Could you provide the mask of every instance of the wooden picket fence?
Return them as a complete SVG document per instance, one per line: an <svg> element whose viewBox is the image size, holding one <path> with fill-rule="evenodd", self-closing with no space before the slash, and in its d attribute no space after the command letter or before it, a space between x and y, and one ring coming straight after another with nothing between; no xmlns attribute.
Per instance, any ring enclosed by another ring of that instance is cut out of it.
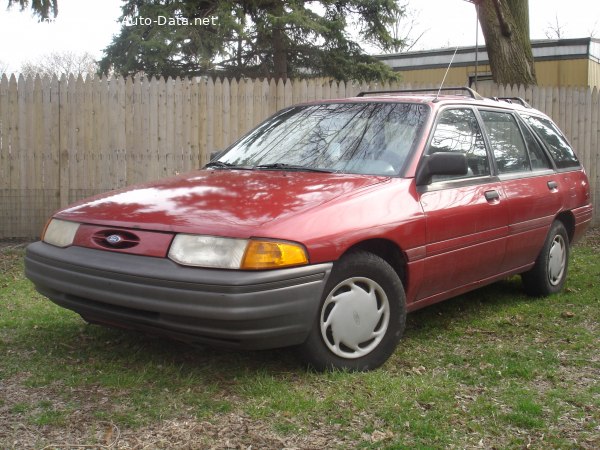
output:
<svg viewBox="0 0 600 450"><path fill-rule="evenodd" d="M270 80L187 79L99 78L88 79L76 78L46 79L3 76L0 80L0 238L35 238L53 211L81 198L114 189L192 170L206 163L211 153L224 148L273 113L292 104L322 99L350 97L367 90L430 87L393 84L338 83L327 79L292 80L286 82ZM597 225L600 195L598 91L584 88L514 88L488 85L479 92L486 96L520 96L552 117L569 137L588 172L595 200Z"/></svg>

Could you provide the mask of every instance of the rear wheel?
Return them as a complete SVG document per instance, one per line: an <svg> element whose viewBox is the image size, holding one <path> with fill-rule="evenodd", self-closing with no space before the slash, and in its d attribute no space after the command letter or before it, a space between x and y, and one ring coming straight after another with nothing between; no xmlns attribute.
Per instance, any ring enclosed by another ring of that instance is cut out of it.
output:
<svg viewBox="0 0 600 450"><path fill-rule="evenodd" d="M308 338L300 348L301 355L309 365L317 370L339 369L358 371L374 369L384 363L394 351L405 327L405 296L401 281L393 268L383 259L373 254L363 251L356 251L345 256L335 264L325 289L318 313Z"/></svg>
<svg viewBox="0 0 600 450"><path fill-rule="evenodd" d="M568 266L568 262L570 250L568 234L562 222L556 220L551 227L543 247L539 255L533 268L529 271L522 274L523 285L527 294L534 296L547 296L558 292L562 289L566 279Z"/></svg>

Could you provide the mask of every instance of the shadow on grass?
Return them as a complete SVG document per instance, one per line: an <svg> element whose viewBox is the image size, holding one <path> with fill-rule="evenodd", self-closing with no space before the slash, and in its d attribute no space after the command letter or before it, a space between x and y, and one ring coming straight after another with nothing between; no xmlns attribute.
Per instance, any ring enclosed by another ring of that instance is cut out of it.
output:
<svg viewBox="0 0 600 450"><path fill-rule="evenodd" d="M71 372L87 372L84 377L93 382L94 377L103 378L108 371L114 376L130 373L137 381L168 383L172 378L162 379L166 376L177 378L194 377L206 375L210 379L222 381L264 372L275 374L301 370L302 366L291 351L284 349L257 351L239 351L207 345L192 345L163 337L127 330L87 324L74 313L68 313L55 321L47 320L41 325L20 332L10 340L11 347L31 361L33 367L48 366L53 374L51 378L60 378ZM50 381L46 373L42 378Z"/></svg>
<svg viewBox="0 0 600 450"><path fill-rule="evenodd" d="M480 288L462 295L455 297L416 311L407 316L407 325L405 334L419 334L420 330L425 330L429 332L436 329L444 330L450 324L462 323L467 324L476 319L488 318L496 315L500 312L513 306L531 302L536 300L524 294L520 277L513 277Z"/></svg>
<svg viewBox="0 0 600 450"><path fill-rule="evenodd" d="M13 346L27 352L26 348L34 348L39 363L55 367L76 365L89 372L86 377L94 378L93 373L103 373L103 368L108 367L121 374L126 373L138 374L148 382L154 377L174 376L178 378L188 376L200 376L226 383L240 377L250 377L260 374L287 376L292 373L303 372L305 367L298 358L293 348L253 351L225 349L210 345L194 346L162 337L137 332L87 324L74 313L50 308L41 324L30 329L22 330L11 339ZM521 284L519 278L512 278L414 312L408 316L405 337L424 339L459 323L465 327L475 320L494 316L511 305L532 300L521 293ZM65 372L73 371L73 367L64 367Z"/></svg>

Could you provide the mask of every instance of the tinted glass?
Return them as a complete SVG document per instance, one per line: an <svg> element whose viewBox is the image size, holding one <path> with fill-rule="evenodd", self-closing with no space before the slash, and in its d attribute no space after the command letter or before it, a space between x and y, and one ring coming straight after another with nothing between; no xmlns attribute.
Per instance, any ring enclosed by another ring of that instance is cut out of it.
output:
<svg viewBox="0 0 600 450"><path fill-rule="evenodd" d="M383 175L393 175L398 174L417 139L429 110L427 106L407 103L345 103L341 104L327 104L297 107L287 110L263 124L246 136L219 159L223 163L252 167L271 164L283 164L338 172Z"/></svg>
<svg viewBox="0 0 600 450"><path fill-rule="evenodd" d="M450 178L458 178L482 176L490 174L489 161L480 127L472 110L468 109L450 109L442 112L437 124L428 150L428 154L432 154L439 151L450 152L461 152L466 154L469 168L468 175ZM444 177L445 180L451 177Z"/></svg>
<svg viewBox="0 0 600 450"><path fill-rule="evenodd" d="M579 162L576 157L573 150L569 145L558 128L550 120L534 116L524 115L522 116L535 132L546 145L558 168L579 167Z"/></svg>
<svg viewBox="0 0 600 450"><path fill-rule="evenodd" d="M541 170L553 168L552 167L549 160L544 150L538 141L530 130L521 123L521 129L527 146L532 170Z"/></svg>
<svg viewBox="0 0 600 450"><path fill-rule="evenodd" d="M530 171L530 166L525 144L518 125L514 117L508 113L482 110L480 112L492 149L499 173L506 173L524 171Z"/></svg>

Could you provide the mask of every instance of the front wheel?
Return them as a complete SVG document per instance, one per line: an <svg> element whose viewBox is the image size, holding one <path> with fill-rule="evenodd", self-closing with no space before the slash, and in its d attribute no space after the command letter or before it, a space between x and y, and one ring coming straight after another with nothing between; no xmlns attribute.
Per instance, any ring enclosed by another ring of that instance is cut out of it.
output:
<svg viewBox="0 0 600 450"><path fill-rule="evenodd" d="M567 274L569 254L570 250L568 234L562 222L556 220L551 227L543 247L532 269L527 272L522 274L522 280L526 293L533 296L547 296L558 292L562 289L566 279Z"/></svg>
<svg viewBox="0 0 600 450"><path fill-rule="evenodd" d="M331 275L326 285L318 313L308 338L300 348L301 355L309 365L317 370L337 369L358 371L371 370L383 364L394 351L405 327L405 293L401 282L395 270L383 259L373 254L363 251L355 251L345 256L335 264Z"/></svg>

